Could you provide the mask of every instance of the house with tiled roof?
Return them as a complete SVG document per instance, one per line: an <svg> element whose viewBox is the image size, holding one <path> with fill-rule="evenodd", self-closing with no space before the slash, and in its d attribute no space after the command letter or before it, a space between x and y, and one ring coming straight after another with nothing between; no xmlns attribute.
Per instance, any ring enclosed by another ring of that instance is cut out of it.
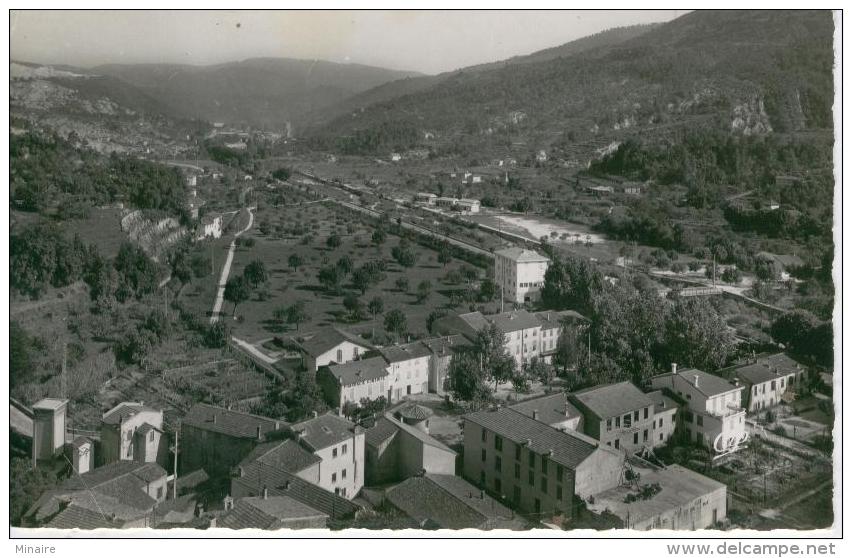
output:
<svg viewBox="0 0 852 558"><path fill-rule="evenodd" d="M428 473L410 478L388 489L385 493L385 501L394 509L411 519L413 528L428 529L476 529L483 530L500 529L521 530L529 528L528 523L510 509L480 489L461 478L453 475L432 474Z"/></svg>
<svg viewBox="0 0 852 558"><path fill-rule="evenodd" d="M719 456L733 452L740 448L748 439L745 422L746 410L743 406L742 399L744 388L739 382L733 383L726 379L694 368L679 370L676 364L672 364L672 372L655 376L650 379L652 388L661 390L670 398L682 401L681 419L677 422L683 437L689 441L703 445L712 450Z"/></svg>
<svg viewBox="0 0 852 558"><path fill-rule="evenodd" d="M103 414L101 421L101 437L99 462L106 464L120 460L126 460L158 463L162 466L166 466L168 459L168 441L162 430L163 420L163 411L147 406L142 402L122 402L112 409Z"/></svg>
<svg viewBox="0 0 852 558"><path fill-rule="evenodd" d="M583 431L583 414L573 405L569 401L566 393L561 391L554 393L532 398L511 405L512 409L534 419L544 423L558 430L564 430Z"/></svg>
<svg viewBox="0 0 852 558"><path fill-rule="evenodd" d="M262 460L256 459L252 461L246 459L235 468L231 477L230 496L234 499L252 496L262 496L265 489L268 497L287 496L315 509L335 519L351 518L361 507L348 499L286 470L280 465L266 463Z"/></svg>
<svg viewBox="0 0 852 558"><path fill-rule="evenodd" d="M366 481L370 486L394 482L414 476L422 472L455 475L457 453L428 434L428 414L422 414L418 411L424 408L412 404L389 412L377 420L373 426L365 431L366 473Z"/></svg>
<svg viewBox="0 0 852 558"><path fill-rule="evenodd" d="M804 371L800 365L782 353L758 357L746 363L735 367L729 371L744 385L743 398L745 408L750 412L756 412L778 405L792 389L798 379L803 375Z"/></svg>
<svg viewBox="0 0 852 558"><path fill-rule="evenodd" d="M374 400L382 396L390 399L389 375L387 363L382 355L339 364L332 363L326 366L322 366L317 373L317 383L322 391L327 402L340 412L347 403L360 404L362 399Z"/></svg>
<svg viewBox="0 0 852 558"><path fill-rule="evenodd" d="M653 447L665 445L674 435L677 427L679 406L678 402L668 396L661 390L655 390L646 394L654 403L654 442Z"/></svg>
<svg viewBox="0 0 852 558"><path fill-rule="evenodd" d="M536 302L540 297L540 291L544 284L544 278L550 262L549 258L534 251L519 247L511 247L495 251L494 281L501 291L501 295L504 300L519 303Z"/></svg>
<svg viewBox="0 0 852 558"><path fill-rule="evenodd" d="M511 408L501 407L494 409L470 413L464 416L464 452L463 477L501 499L505 498L521 511L542 518L560 515L566 518L574 517L577 509L575 497L584 499L619 484L622 480L625 457L623 453L581 433L570 430L562 431Z"/></svg>
<svg viewBox="0 0 852 558"><path fill-rule="evenodd" d="M630 382L625 381L616 383L596 386L574 392L569 395L569 400L584 416L583 425L584 433L615 449L620 449L630 454L644 447L653 447L655 418L653 400Z"/></svg>
<svg viewBox="0 0 852 558"><path fill-rule="evenodd" d="M329 327L305 335L293 341L303 356L303 363L306 370L316 372L322 367L332 363L341 364L358 359L366 352L374 348L371 344L360 337L343 329L335 327Z"/></svg>
<svg viewBox="0 0 852 558"><path fill-rule="evenodd" d="M26 513L23 519L24 525L32 527L73 528L87 529L148 527L155 508L166 499L166 471L157 464L129 461L117 461L86 473L69 478L58 487L43 494Z"/></svg>
<svg viewBox="0 0 852 558"><path fill-rule="evenodd" d="M325 528L329 515L287 495L270 496L267 488L260 496L253 496L231 499L228 503L224 514L217 518L215 527L231 529L260 529L267 530L290 529Z"/></svg>
<svg viewBox="0 0 852 558"><path fill-rule="evenodd" d="M400 400L405 396L417 394L428 393L429 389L429 365L432 354L428 347L419 341L410 343L388 346L378 350L387 363L388 379L387 391L389 395L388 399L391 404Z"/></svg>
<svg viewBox="0 0 852 558"><path fill-rule="evenodd" d="M248 455L257 445L267 441L267 436L282 430L286 426L285 422L247 413L227 409L203 403L196 403L180 422L180 470L191 471L203 468L211 478L227 478L232 468Z"/></svg>
<svg viewBox="0 0 852 558"><path fill-rule="evenodd" d="M357 496L364 484L365 468L365 438L364 429L348 420L333 414L328 413L291 425L288 429L294 440L320 460L318 472L318 478L315 482L318 486L345 498L351 499Z"/></svg>

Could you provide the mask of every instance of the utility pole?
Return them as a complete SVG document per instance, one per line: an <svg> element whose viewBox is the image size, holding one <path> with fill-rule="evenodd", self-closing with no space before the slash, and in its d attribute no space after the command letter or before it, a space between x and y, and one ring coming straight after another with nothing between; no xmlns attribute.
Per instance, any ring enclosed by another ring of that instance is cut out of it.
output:
<svg viewBox="0 0 852 558"><path fill-rule="evenodd" d="M713 286L716 287L716 271L715 254L713 254L712 267Z"/></svg>
<svg viewBox="0 0 852 558"><path fill-rule="evenodd" d="M174 458L173 489L173 499L177 499L177 491L178 469L178 459L179 443L180 421L177 422L175 433Z"/></svg>

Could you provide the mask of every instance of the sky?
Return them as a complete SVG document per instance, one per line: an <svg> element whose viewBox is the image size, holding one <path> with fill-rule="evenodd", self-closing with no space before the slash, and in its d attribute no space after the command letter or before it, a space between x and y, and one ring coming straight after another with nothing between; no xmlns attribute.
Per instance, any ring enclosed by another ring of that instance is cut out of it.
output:
<svg viewBox="0 0 852 558"><path fill-rule="evenodd" d="M432 74L539 51L614 27L671 20L684 14L685 10L633 11L229 11L37 11L13 10L10 18L11 58L18 61L90 67L106 63L174 63L207 65L259 57L284 57L356 63Z"/></svg>

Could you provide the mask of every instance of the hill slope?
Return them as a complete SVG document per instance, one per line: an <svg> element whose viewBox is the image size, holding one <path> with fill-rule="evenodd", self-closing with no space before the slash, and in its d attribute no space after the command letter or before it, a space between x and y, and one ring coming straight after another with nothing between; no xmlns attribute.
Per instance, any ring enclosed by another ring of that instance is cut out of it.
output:
<svg viewBox="0 0 852 558"><path fill-rule="evenodd" d="M422 90L410 92L373 104L359 112L336 119L313 133L317 145L350 153L363 153L425 145L441 152L461 153L486 145L498 149L532 150L554 146L570 156L575 145L599 146L628 133L647 130L668 130L683 125L708 125L742 134L761 134L830 127L833 96L832 69L832 17L829 11L746 11L730 12L698 11L659 26L630 39L539 62L511 63L482 71L460 71Z"/></svg>
<svg viewBox="0 0 852 558"><path fill-rule="evenodd" d="M431 76L412 77L389 82L355 95L320 111L314 111L304 117L303 121L307 124L316 126L337 117L377 103L385 102L397 97L424 91L452 77L460 71L460 69ZM505 60L468 67L461 70L467 73L483 72L517 64L527 64L546 61L577 54L595 48L614 45L639 36L657 27L660 24L646 24L609 29L559 46L538 51L528 55L518 56Z"/></svg>
<svg viewBox="0 0 852 558"><path fill-rule="evenodd" d="M93 68L92 72L116 77L132 85L184 117L279 128L303 114L338 102L345 98L389 81L420 75L414 72L403 72L361 65L290 59L257 58L237 62L207 66L197 66L166 64L106 65Z"/></svg>

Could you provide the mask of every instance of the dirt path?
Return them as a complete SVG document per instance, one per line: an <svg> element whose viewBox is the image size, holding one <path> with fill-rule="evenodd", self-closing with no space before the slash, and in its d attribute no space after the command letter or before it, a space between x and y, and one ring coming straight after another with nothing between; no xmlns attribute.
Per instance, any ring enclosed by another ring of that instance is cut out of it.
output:
<svg viewBox="0 0 852 558"><path fill-rule="evenodd" d="M268 364L274 364L277 360L267 355L248 342L232 336L232 340L242 349L249 353L260 360Z"/></svg>
<svg viewBox="0 0 852 558"><path fill-rule="evenodd" d="M254 221L253 206L248 208L249 216L249 221L245 228L235 234L230 246L226 260L223 266L219 282L217 295L213 307L210 322L212 324L218 321L220 312L223 304L225 286L228 280L234 253L236 248L236 241L239 236L251 229Z"/></svg>

